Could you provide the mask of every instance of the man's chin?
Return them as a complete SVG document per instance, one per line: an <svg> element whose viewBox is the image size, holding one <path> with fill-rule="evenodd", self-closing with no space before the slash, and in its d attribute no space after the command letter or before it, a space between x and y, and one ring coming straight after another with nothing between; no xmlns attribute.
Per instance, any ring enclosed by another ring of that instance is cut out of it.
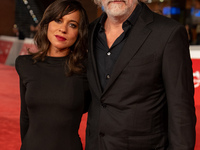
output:
<svg viewBox="0 0 200 150"><path fill-rule="evenodd" d="M120 9L116 9L114 10L110 10L105 12L110 16L116 17L125 15L125 12Z"/></svg>

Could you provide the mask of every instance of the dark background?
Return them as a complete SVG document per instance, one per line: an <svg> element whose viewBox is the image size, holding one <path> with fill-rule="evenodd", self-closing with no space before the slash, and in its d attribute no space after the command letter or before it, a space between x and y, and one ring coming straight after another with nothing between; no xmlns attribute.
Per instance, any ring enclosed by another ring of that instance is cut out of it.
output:
<svg viewBox="0 0 200 150"><path fill-rule="evenodd" d="M19 24L23 29L24 30L28 30L25 28L29 28L29 24L36 25L33 20L29 12L29 10L22 0L0 0L0 35L15 36L15 34L13 31L13 25L15 24ZM40 20L44 11L48 5L54 1L55 0L27 0L30 6L30 10L31 8L39 21ZM96 18L97 16L97 6L91 1L93 0L80 0L87 12L89 19L90 22Z"/></svg>

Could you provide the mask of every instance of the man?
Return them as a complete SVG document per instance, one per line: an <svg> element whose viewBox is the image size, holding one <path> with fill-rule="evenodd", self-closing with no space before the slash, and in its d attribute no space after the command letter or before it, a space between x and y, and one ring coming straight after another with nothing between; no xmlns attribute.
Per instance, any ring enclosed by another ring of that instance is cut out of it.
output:
<svg viewBox="0 0 200 150"><path fill-rule="evenodd" d="M90 24L88 63L88 78L92 95L92 100L89 108L86 137L86 150L150 150L154 149L165 150L193 150L195 143L195 128L196 120L193 95L194 93L192 65L189 52L189 48L187 34L185 28L176 21L152 12L144 3L136 0L96 0L95 2L105 10L101 17Z"/></svg>

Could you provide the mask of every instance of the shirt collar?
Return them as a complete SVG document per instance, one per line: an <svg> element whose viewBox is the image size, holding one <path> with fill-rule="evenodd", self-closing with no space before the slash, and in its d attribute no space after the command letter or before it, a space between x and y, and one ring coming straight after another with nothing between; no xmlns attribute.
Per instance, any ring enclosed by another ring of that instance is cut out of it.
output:
<svg viewBox="0 0 200 150"><path fill-rule="evenodd" d="M101 17L99 22L100 26L100 32L103 31L104 31L104 24L107 18L107 14L105 12L101 15L103 16Z"/></svg>
<svg viewBox="0 0 200 150"><path fill-rule="evenodd" d="M136 21L139 16L140 13L142 9L142 6L139 2L136 7L132 13L129 17L129 18L123 23L128 22L132 25L134 25Z"/></svg>

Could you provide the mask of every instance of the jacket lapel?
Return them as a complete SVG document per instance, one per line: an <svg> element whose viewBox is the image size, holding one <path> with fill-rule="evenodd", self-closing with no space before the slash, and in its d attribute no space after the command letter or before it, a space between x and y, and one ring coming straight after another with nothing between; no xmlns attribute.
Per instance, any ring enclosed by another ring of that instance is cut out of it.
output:
<svg viewBox="0 0 200 150"><path fill-rule="evenodd" d="M92 89L96 94L99 98L101 96L102 92L100 83L97 69L96 65L96 61L94 55L94 35L96 27L99 21L99 19L97 19L97 20L93 22L94 23L89 26L89 38L88 36L89 42L89 49L88 56L89 58L87 59L92 61L90 62L89 60L88 69L88 80Z"/></svg>
<svg viewBox="0 0 200 150"><path fill-rule="evenodd" d="M126 66L129 62L135 55L139 49L145 41L151 31L146 25L153 21L153 17L152 13L146 5L143 5L143 9L136 23L129 33L129 36L126 42L116 63L112 72L111 78L110 78L108 83L105 88L102 96L104 95L109 88L114 82Z"/></svg>

